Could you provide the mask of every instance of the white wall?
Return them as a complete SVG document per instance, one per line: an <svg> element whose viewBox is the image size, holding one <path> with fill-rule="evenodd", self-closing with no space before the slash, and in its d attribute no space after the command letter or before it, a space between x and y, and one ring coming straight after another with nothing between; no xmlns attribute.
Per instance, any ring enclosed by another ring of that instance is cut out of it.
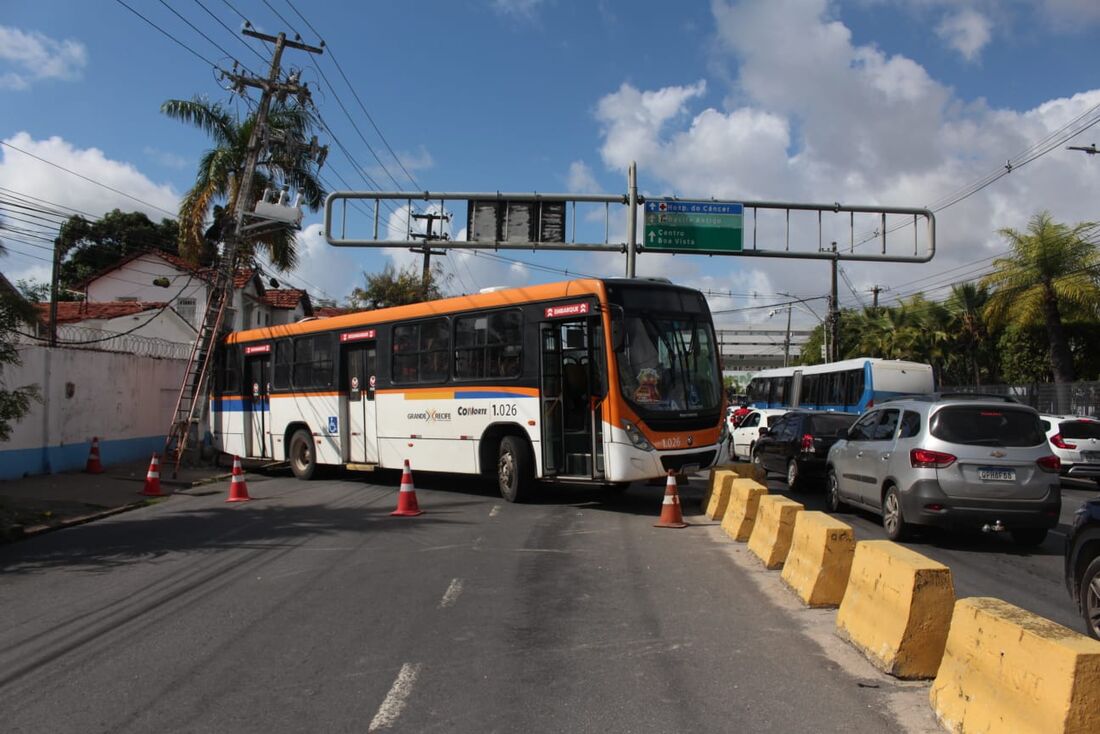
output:
<svg viewBox="0 0 1100 734"><path fill-rule="evenodd" d="M87 299L92 302L107 302L131 298L145 302L167 302L177 298L190 298L195 301L194 315L190 322L196 329L200 326L208 293L208 283L197 276L179 271L176 267L154 255L146 254L133 260L89 283L87 287ZM154 285L153 280L164 277L169 279L170 285L166 288ZM177 300L172 306L179 306Z"/></svg>
<svg viewBox="0 0 1100 734"><path fill-rule="evenodd" d="M104 465L149 458L152 452L162 450L186 366L186 360L157 359L113 352L29 346L19 348L22 366L5 365L2 377L8 388L37 382L42 393L42 403L33 403L31 412L13 427L11 440L0 444L0 479L16 478L28 474L50 473L83 468L87 459L92 436L99 437L101 460Z"/></svg>
<svg viewBox="0 0 1100 734"><path fill-rule="evenodd" d="M87 287L88 300L92 302L108 302L123 299L133 299L146 302L172 302L177 311L181 310L177 299L194 299L194 314L190 321L197 331L200 327L210 286L206 281L191 273L178 270L175 266L153 254L145 254L90 282ZM235 290L229 308L233 309L230 326L234 331L277 323L271 309L259 296L255 277L242 288ZM169 278L170 285L166 289L152 284L158 278ZM251 307L251 318L248 324L242 323L247 305Z"/></svg>

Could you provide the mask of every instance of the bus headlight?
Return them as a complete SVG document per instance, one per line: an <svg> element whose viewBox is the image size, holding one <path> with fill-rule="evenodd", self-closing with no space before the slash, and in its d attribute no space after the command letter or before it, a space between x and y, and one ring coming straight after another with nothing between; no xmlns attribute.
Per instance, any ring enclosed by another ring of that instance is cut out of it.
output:
<svg viewBox="0 0 1100 734"><path fill-rule="evenodd" d="M647 451L652 451L653 447L650 443L637 427L631 422L627 420L622 420L623 427L632 444L639 449Z"/></svg>

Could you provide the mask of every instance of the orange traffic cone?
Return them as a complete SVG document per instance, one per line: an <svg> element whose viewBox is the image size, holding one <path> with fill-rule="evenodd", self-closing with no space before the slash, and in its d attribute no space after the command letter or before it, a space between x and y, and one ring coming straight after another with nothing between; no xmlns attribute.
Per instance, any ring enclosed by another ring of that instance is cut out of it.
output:
<svg viewBox="0 0 1100 734"><path fill-rule="evenodd" d="M419 509L409 463L407 459L404 462L404 468L400 488L397 509L390 516L415 516L423 513Z"/></svg>
<svg viewBox="0 0 1100 734"><path fill-rule="evenodd" d="M93 437L89 456L86 465L85 473L96 474L103 473L104 470L100 461L98 437Z"/></svg>
<svg viewBox="0 0 1100 734"><path fill-rule="evenodd" d="M666 490L663 501L661 514L658 522L653 527L672 528L683 528L689 525L683 521L677 489L677 480L673 470L669 470L666 483Z"/></svg>
<svg viewBox="0 0 1100 734"><path fill-rule="evenodd" d="M159 459L158 454L154 452L149 467L142 492L144 496L163 496L161 489L159 476Z"/></svg>
<svg viewBox="0 0 1100 734"><path fill-rule="evenodd" d="M240 461L239 456L234 456L234 461L232 469L231 483L228 497L226 502L241 502L250 500Z"/></svg>

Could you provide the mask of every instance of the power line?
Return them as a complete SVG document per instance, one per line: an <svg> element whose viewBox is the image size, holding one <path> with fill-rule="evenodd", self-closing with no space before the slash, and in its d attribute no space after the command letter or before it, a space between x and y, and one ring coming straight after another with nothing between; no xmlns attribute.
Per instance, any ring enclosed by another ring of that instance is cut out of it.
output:
<svg viewBox="0 0 1100 734"><path fill-rule="evenodd" d="M168 214L171 218L176 219L177 215L156 205L100 182L53 162L22 149L4 140L0 140L0 145L7 147L79 178L149 207Z"/></svg>
<svg viewBox="0 0 1100 734"><path fill-rule="evenodd" d="M121 5L185 50L216 70L220 70L217 64L207 58L187 45L172 34L162 28L122 0L115 0Z"/></svg>
<svg viewBox="0 0 1100 734"><path fill-rule="evenodd" d="M245 41L240 35L226 24L200 0L193 0L220 25L227 31L246 48L256 56L262 63L266 63L266 59L250 44Z"/></svg>
<svg viewBox="0 0 1100 734"><path fill-rule="evenodd" d="M164 0L157 1L216 48L225 56L233 61L235 65L238 65L250 74L254 74L248 67L237 59L229 52L198 27L176 10Z"/></svg>

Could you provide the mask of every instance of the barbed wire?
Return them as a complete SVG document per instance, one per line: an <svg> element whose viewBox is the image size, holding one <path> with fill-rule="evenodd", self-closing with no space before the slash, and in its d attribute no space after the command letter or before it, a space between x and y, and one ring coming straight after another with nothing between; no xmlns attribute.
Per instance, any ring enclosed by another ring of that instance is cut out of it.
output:
<svg viewBox="0 0 1100 734"><path fill-rule="evenodd" d="M192 348L192 342L176 342L156 337L143 336L71 324L59 324L57 328L59 343L57 348L77 349L123 353L150 358L187 360ZM19 332L29 343L42 343L49 340L36 335Z"/></svg>

